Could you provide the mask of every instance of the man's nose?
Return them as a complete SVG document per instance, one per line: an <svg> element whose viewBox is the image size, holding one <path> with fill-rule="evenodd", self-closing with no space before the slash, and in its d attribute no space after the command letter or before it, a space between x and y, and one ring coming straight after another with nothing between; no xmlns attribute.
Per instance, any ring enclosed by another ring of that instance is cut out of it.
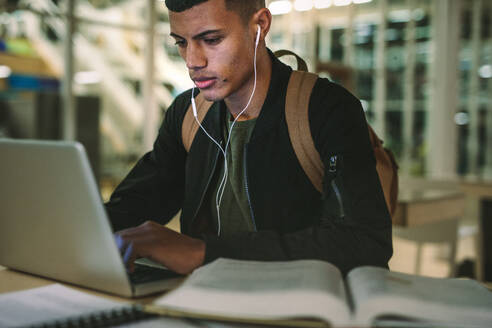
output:
<svg viewBox="0 0 492 328"><path fill-rule="evenodd" d="M185 57L187 68L190 69L197 69L205 67L207 64L207 60L205 55L200 47L194 46L189 46L186 52L186 59Z"/></svg>

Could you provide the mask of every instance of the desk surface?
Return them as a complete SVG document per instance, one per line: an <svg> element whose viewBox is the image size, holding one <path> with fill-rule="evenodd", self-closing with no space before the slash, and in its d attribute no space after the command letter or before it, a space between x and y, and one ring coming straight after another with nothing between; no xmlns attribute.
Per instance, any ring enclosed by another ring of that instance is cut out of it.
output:
<svg viewBox="0 0 492 328"><path fill-rule="evenodd" d="M427 223L432 223L444 220L463 217L465 209L465 195L461 192L456 190L434 189L427 189L413 188L399 191L398 205L393 218L393 224L400 226L414 226Z"/></svg>
<svg viewBox="0 0 492 328"><path fill-rule="evenodd" d="M129 303L148 304L161 295L159 294L153 296L134 299L125 298L111 295L105 293L99 292L74 285L61 282L21 272L8 269L4 267L0 266L0 294L4 293L25 290L50 285L50 284L61 283L69 287L80 291L112 300L122 302Z"/></svg>
<svg viewBox="0 0 492 328"><path fill-rule="evenodd" d="M479 217L479 234L478 261L477 270L479 279L492 282L492 181L490 180L472 179L468 178L461 181L461 189L469 195L477 198L480 204Z"/></svg>
<svg viewBox="0 0 492 328"><path fill-rule="evenodd" d="M488 198L492 199L492 181L490 180L468 179L461 181L461 189L468 194L470 194L477 197Z"/></svg>
<svg viewBox="0 0 492 328"><path fill-rule="evenodd" d="M20 291L40 287L47 286L53 284L58 283L84 293L90 294L110 300L130 304L149 304L162 294L149 297L135 299L131 299L113 296L103 293L48 279L8 269L4 267L0 266L0 294L10 292ZM161 327L191 328L202 327L213 327L212 325L194 320L165 317L160 317L152 318L131 324L131 326L136 328ZM224 328L227 327L236 328L236 325L219 325ZM122 326L126 327L128 325L124 324Z"/></svg>

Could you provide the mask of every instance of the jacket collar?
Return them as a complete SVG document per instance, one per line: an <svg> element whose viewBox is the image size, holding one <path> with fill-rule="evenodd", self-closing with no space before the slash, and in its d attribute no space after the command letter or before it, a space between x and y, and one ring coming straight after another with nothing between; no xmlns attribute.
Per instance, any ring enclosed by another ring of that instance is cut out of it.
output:
<svg viewBox="0 0 492 328"><path fill-rule="evenodd" d="M273 126L277 124L282 118L284 114L286 92L290 76L292 69L278 60L272 52L268 48L268 52L272 61L272 74L268 92L266 98L256 122L255 128L251 137L251 141L272 130Z"/></svg>

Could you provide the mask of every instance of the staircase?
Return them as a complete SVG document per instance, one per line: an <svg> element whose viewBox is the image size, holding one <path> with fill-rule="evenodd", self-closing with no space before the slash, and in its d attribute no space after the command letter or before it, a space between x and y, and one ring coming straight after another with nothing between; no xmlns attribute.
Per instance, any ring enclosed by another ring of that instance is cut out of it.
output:
<svg viewBox="0 0 492 328"><path fill-rule="evenodd" d="M144 31L134 31L83 23L79 23L74 38L74 53L76 66L75 71L93 71L99 74L100 80L99 84L84 86L74 85L76 93L87 93L100 95L102 106L101 129L103 136L103 162L111 161L111 158L124 157L134 158L141 153L143 116L142 96L138 89L138 82L144 80ZM22 13L26 35L38 53L56 75L61 76L63 71L63 42L65 35L65 25L60 15L65 11L51 0L26 1L24 7L30 9ZM183 63L170 59L163 46L156 46L155 52L156 64L154 93L159 106L164 110L169 106L175 95L192 86ZM138 15L144 11L145 2L137 0L125 2L116 6L105 9L96 9L86 0L79 0L77 4L76 13L77 17L86 17L96 21L110 21L119 24L131 24L144 27L145 21ZM165 22L159 22L159 30L169 30L169 25ZM173 93L163 85L173 85ZM160 122L156 122L156 127Z"/></svg>

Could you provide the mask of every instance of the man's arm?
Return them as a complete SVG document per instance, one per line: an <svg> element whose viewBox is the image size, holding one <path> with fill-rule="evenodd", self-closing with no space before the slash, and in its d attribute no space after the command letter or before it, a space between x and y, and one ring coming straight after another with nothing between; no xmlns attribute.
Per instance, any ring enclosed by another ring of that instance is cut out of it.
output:
<svg viewBox="0 0 492 328"><path fill-rule="evenodd" d="M180 97L169 107L152 150L141 158L123 181L118 186L105 206L114 231L117 231L139 225L148 220L153 220L165 225L181 208L184 194L184 176L186 153L182 146L179 123L184 112L182 101L185 97Z"/></svg>
<svg viewBox="0 0 492 328"><path fill-rule="evenodd" d="M202 264L204 259L205 245L203 241L176 232L163 226L181 209L184 196L184 184L186 152L182 144L181 133L181 126L184 115L189 103L191 92L186 92L175 100L167 112L152 151L143 156L127 176L116 189L106 207L115 235L116 242L125 263L129 270L133 272L134 260L141 257L146 257L162 264L176 272L184 274L189 273Z"/></svg>

